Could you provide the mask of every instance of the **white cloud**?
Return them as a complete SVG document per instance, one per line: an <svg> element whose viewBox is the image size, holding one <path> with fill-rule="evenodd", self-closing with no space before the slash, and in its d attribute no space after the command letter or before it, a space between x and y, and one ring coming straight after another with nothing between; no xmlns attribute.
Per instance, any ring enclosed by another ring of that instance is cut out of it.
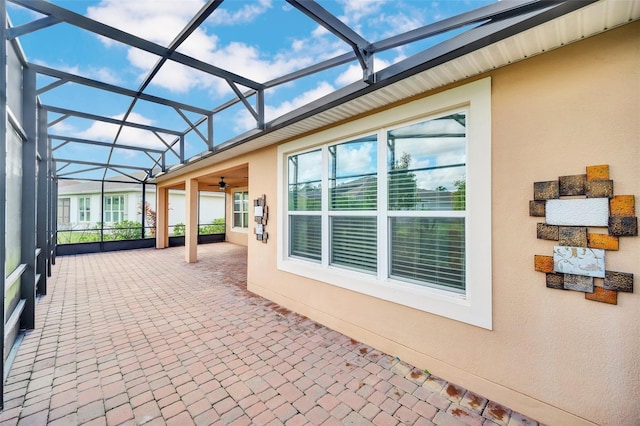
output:
<svg viewBox="0 0 640 426"><path fill-rule="evenodd" d="M47 67L56 69L65 72L100 81L101 82L117 85L123 82L116 71L106 67L98 67L90 66L82 67L78 65L74 65L62 64L52 65L40 60L35 59L34 63Z"/></svg>
<svg viewBox="0 0 640 426"><path fill-rule="evenodd" d="M60 121L53 126L48 129L48 133L52 135L72 135L78 130L73 126L64 121Z"/></svg>
<svg viewBox="0 0 640 426"><path fill-rule="evenodd" d="M365 17L378 14L381 9L389 0L340 0L339 2L344 6L344 15L343 19L345 23L353 25L358 23Z"/></svg>
<svg viewBox="0 0 640 426"><path fill-rule="evenodd" d="M209 19L211 23L218 25L233 25L241 23L249 23L255 20L259 16L266 12L272 5L271 0L259 0L257 3L245 4L238 10L234 12L230 12L223 7L216 10Z"/></svg>
<svg viewBox="0 0 640 426"><path fill-rule="evenodd" d="M424 13L420 10L414 9L411 14L403 13L388 14L382 13L370 19L370 24L373 26L378 26L384 29L381 34L380 38L383 39L418 28L424 25L425 20ZM388 24L392 22L392 26Z"/></svg>
<svg viewBox="0 0 640 426"><path fill-rule="evenodd" d="M370 143L360 143L341 145L339 147L337 163L338 173L343 173L348 170L350 174L360 174L372 172L376 170L376 154L373 148L377 145L377 141Z"/></svg>
<svg viewBox="0 0 640 426"><path fill-rule="evenodd" d="M264 82L292 71L311 64L315 58L311 52L294 55L284 52L270 58L261 53L258 48L239 42L233 42L226 45L220 45L218 37L210 34L201 26L178 48L179 52L258 82ZM187 0L178 2L156 1L103 0L99 5L88 9L88 14L91 18L166 46L183 28L196 11L202 6L203 1ZM216 97L229 94L231 90L225 80L168 60L152 83L176 93L185 93L192 89L206 90ZM258 3L245 5L238 10L233 12L220 8L212 14L207 23L217 23L220 19L226 25L249 22L270 8L271 4L270 0L262 0ZM130 47L127 54L128 61L145 76L160 58L155 55ZM110 46L113 42L105 41ZM299 52L305 50L301 46Z"/></svg>
<svg viewBox="0 0 640 426"><path fill-rule="evenodd" d="M118 138L118 143L142 147L153 148L165 148L165 145L152 133L146 130L124 126ZM118 125L109 123L96 121L92 123L90 127L84 130L73 133L72 136L91 140L112 142L116 135L119 127ZM131 113L128 118L128 121L146 125L154 125L154 121L139 114L135 113ZM172 136L168 135L161 135L165 141L171 141ZM124 115L120 114L110 118L122 119Z"/></svg>
<svg viewBox="0 0 640 426"><path fill-rule="evenodd" d="M87 8L87 16L92 19L105 24L164 45L168 44L181 30L191 18L205 3L201 0L161 1L147 0L102 0L98 5ZM108 45L114 42L105 40Z"/></svg>
<svg viewBox="0 0 640 426"><path fill-rule="evenodd" d="M295 98L284 102L277 106L265 105L265 121L270 121L311 102L333 92L335 89L331 84L325 81L320 81L315 88L303 93ZM255 128L255 120L251 114L247 111L243 110L236 115L234 119L235 124L234 131L240 133Z"/></svg>

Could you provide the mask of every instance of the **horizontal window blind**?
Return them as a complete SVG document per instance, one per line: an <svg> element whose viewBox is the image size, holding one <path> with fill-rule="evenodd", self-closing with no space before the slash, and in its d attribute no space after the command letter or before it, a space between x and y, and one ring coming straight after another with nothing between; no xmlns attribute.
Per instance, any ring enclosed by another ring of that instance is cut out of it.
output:
<svg viewBox="0 0 640 426"><path fill-rule="evenodd" d="M421 283L428 283L460 290L465 290L465 218L401 217L391 217L390 222L391 256L390 263L390 270L391 276Z"/></svg>
<svg viewBox="0 0 640 426"><path fill-rule="evenodd" d="M321 216L299 215L289 215L289 252L290 256L301 257L317 261L321 260Z"/></svg>
<svg viewBox="0 0 640 426"><path fill-rule="evenodd" d="M331 217L331 264L371 272L377 272L377 217L358 217L350 216L348 217Z"/></svg>

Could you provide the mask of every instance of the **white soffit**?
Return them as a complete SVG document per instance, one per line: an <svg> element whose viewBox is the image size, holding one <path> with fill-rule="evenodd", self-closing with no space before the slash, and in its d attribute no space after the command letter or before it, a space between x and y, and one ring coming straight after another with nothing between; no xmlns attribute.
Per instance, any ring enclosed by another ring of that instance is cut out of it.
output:
<svg viewBox="0 0 640 426"><path fill-rule="evenodd" d="M329 125L440 87L543 53L623 25L640 18L640 0L603 0L471 53L360 97L258 138L249 144L264 146Z"/></svg>
<svg viewBox="0 0 640 426"><path fill-rule="evenodd" d="M194 167L185 166L179 168L184 171L191 170L293 138L403 100L531 57L589 37L640 19L640 0L602 0L598 2L562 16L503 40L417 74L314 115L232 147L201 162L195 162Z"/></svg>

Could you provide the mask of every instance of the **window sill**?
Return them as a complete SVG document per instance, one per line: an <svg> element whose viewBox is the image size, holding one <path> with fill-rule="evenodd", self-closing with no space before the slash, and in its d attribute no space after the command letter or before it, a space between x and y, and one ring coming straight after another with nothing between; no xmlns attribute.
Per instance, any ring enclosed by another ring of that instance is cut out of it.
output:
<svg viewBox="0 0 640 426"><path fill-rule="evenodd" d="M473 303L468 292L464 294L416 284L390 279L380 280L375 276L334 267L327 267L307 261L289 258L281 260L278 265L279 270L297 275L376 298L406 306L414 309L459 321L487 329L491 329L491 309L482 309L483 303Z"/></svg>

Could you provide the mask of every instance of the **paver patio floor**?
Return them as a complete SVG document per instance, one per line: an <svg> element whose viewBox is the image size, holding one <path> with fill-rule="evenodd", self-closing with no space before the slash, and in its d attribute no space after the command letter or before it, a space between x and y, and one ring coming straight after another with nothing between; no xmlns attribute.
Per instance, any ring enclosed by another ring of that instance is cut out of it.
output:
<svg viewBox="0 0 640 426"><path fill-rule="evenodd" d="M59 257L48 283L48 294L36 303L36 329L25 334L5 383L5 405L0 421L4 425L192 425L231 424L235 425L368 424L509 425L538 424L532 420L451 383L425 373L401 361L246 291L246 248L226 243L199 245L199 261L193 265L183 262L184 248L153 249Z"/></svg>

